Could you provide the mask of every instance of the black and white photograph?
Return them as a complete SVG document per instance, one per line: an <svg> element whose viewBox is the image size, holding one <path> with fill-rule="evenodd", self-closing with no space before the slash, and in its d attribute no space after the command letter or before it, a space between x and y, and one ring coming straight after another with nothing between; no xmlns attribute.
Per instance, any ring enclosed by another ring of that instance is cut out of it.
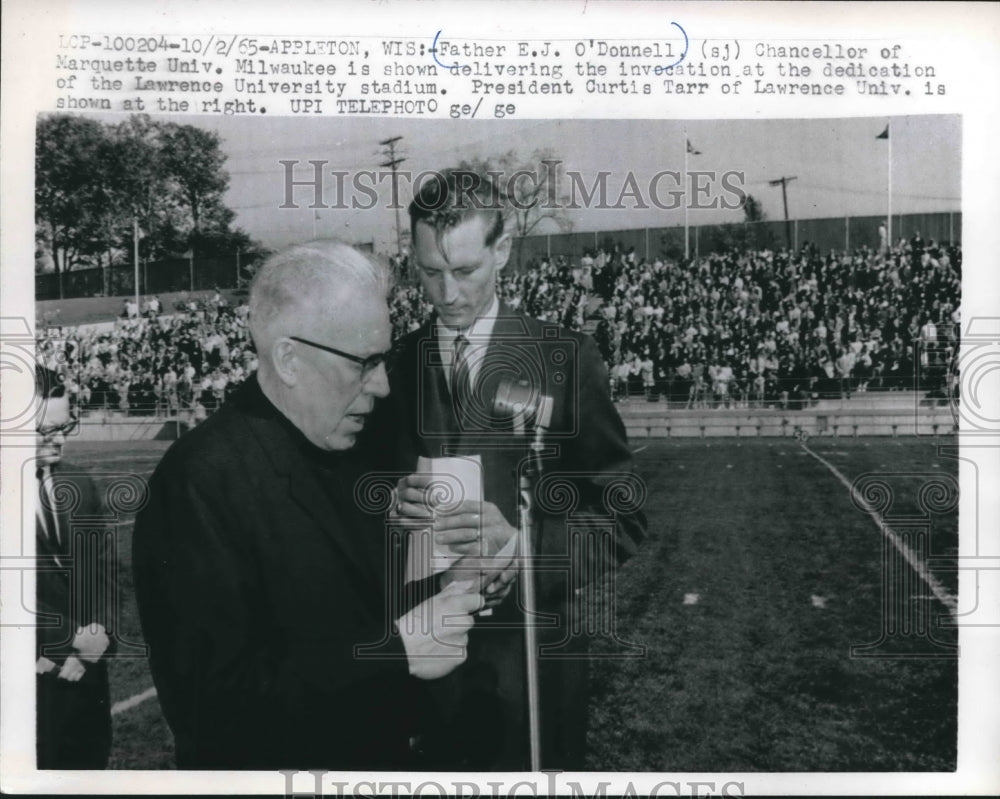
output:
<svg viewBox="0 0 1000 799"><path fill-rule="evenodd" d="M157 55L155 79L171 99L199 81L234 81L241 106L74 99L70 90L21 120L34 129L27 199L33 206L33 265L16 264L34 307L4 314L3 369L34 386L30 401L13 406L5 386L4 449L21 509L3 535L20 599L3 621L35 683L18 701L28 737L15 744L19 772L68 780L136 778L140 791L214 789L264 771L268 793L485 791L525 774L534 793L610 791L647 795L747 795L760 789L883 793L896 784L935 793L968 764L968 697L984 685L973 634L995 642L992 467L997 314L982 316L984 258L983 199L968 192L982 117L861 103L853 113L747 113L614 113L651 84L673 94L711 92L722 77L732 92L825 94L903 86L946 91L930 62L901 62L885 77L870 71L864 50L777 37L750 50L767 78L729 69L729 50L683 32L683 51L551 37L579 59L563 74L543 42L517 69L497 38L431 37L427 68L370 82L436 110L366 107L309 69L367 69L369 40L246 38L232 79L227 60ZM124 69L63 36L56 75L94 72L92 99ZM517 111L524 95L572 93L585 86L601 113L527 117ZM486 103L466 108L447 78L462 73ZM278 72L305 107L278 109ZM985 717L977 752L995 747L996 718ZM15 269L5 245L4 282Z"/></svg>
<svg viewBox="0 0 1000 799"><path fill-rule="evenodd" d="M478 456L486 490L467 511L449 494L451 520L434 530L460 548L501 550L518 525L518 466L530 451L533 418L519 434L492 407L504 379L530 403L562 383L563 405L538 477L551 470L580 503L559 519L551 554L566 553L569 532L612 517L610 593L585 591L594 631L554 639L591 637L601 658L551 657L552 668L583 667L558 711L542 691L540 718L575 741L573 759L540 764L569 771L929 770L954 768L956 751L955 571L931 568L956 556L957 461L941 448L952 443L961 288L960 118L671 122L642 121L303 123L288 118L208 127L201 121L44 115L37 125L38 311L40 365L55 373L79 426L66 445L95 467L148 477L161 463L132 539L119 527L118 639L150 646L149 657L111 660L114 720L123 730L113 766L291 768L389 766L388 729L398 728L402 744L422 733L401 720L347 726L348 739L325 742L318 729L351 698L359 719L398 689L390 705L405 705L407 663L346 658L360 673L341 683L337 641L313 640L326 617L370 616L345 644L381 641L387 609L353 596L310 597L352 582L327 535L350 538L361 519L318 525L283 474L256 475L274 456L242 414L280 413L318 452L363 449L374 475L417 472L417 457ZM437 770L528 771L528 712L498 704L524 694L521 630L505 629L484 675L456 663L483 696L482 714L455 717L450 745L429 763ZM266 367L254 314L280 318L272 334L314 370L301 409L288 397L278 362ZM435 326L482 339L470 367L491 390L455 389L454 346L428 338ZM85 193L109 191L121 163L135 163L102 220ZM886 546L879 528L886 513L926 517ZM400 510L423 511L432 497L416 479L399 489ZM617 477L637 501L623 513L602 503L605 486ZM356 506L354 485L332 460L318 482L344 481L340 505ZM320 520L351 513L314 488ZM393 530L387 506L365 534L376 540ZM340 295L353 280L376 298L362 315L364 293ZM486 543L461 537L479 514ZM477 329L492 311L497 344ZM910 508L881 507L880 489ZM271 579L297 584L284 600ZM587 566L563 576L583 587ZM436 672L428 686L458 691ZM945 497L932 507L921 494L931 489ZM366 564L372 573L383 570L385 554ZM685 736L695 716L703 733Z"/></svg>

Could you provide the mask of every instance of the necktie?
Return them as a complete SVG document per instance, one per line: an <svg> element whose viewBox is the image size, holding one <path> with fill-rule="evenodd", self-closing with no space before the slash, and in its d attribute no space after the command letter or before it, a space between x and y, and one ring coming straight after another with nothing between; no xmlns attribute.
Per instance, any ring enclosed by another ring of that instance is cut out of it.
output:
<svg viewBox="0 0 1000 799"><path fill-rule="evenodd" d="M461 421L464 417L463 411L467 409L470 401L471 381L469 351L469 340L460 334L455 340L451 370L451 389L457 419Z"/></svg>

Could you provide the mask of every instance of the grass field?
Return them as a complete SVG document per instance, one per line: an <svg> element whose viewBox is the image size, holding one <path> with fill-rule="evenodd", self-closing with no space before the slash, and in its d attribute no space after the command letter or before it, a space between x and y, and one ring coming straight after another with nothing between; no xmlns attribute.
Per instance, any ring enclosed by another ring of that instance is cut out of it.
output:
<svg viewBox="0 0 1000 799"><path fill-rule="evenodd" d="M615 590L617 639L646 648L644 657L594 659L588 763L595 771L948 771L956 767L957 661L946 606L911 569L883 559L883 534L875 521L852 502L847 488L799 443L791 439L681 440L634 443L639 470L647 483L650 536L639 555L619 572ZM878 473L892 494L890 513L913 515L920 510L920 490L936 475L957 473L952 439L822 439L806 445L851 481L866 473ZM171 768L171 736L153 697L115 714L112 768ZM66 457L101 471L149 475L166 446L158 441L135 444L71 444ZM957 551L957 513L940 504L906 540L918 549L925 544L927 561L946 597L957 592L957 575L935 568L935 561ZM121 629L126 640L142 642L131 587L129 522L120 528ZM112 663L113 702L140 695L152 686L145 660L137 656ZM623 651L610 635L596 640L594 651L608 656Z"/></svg>

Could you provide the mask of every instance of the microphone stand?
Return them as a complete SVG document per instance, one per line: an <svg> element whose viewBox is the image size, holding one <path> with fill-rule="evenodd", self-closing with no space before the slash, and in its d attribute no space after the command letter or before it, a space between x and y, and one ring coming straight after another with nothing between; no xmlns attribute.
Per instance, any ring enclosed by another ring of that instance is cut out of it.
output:
<svg viewBox="0 0 1000 799"><path fill-rule="evenodd" d="M522 565L522 596L525 620L526 673L531 771L536 772L541 770L541 753L539 699L539 674L536 623L536 597L534 571L532 567L532 541L535 537L534 508L535 490L541 471L541 455L544 450L544 435L551 417L552 401L550 397L542 397L540 406L536 414L533 440L530 446L532 454L519 478L519 485L521 498L519 518L518 544Z"/></svg>

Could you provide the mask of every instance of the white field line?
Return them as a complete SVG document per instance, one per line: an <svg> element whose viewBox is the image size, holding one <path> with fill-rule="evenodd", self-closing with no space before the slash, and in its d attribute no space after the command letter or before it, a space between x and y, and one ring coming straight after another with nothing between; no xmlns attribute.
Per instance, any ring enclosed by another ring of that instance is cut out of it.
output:
<svg viewBox="0 0 1000 799"><path fill-rule="evenodd" d="M900 553L921 579L925 582L939 602L947 609L953 620L957 619L958 613L958 605L957 601L926 567L926 566L888 525L884 524L868 503L861 496L856 496L856 500L862 505L883 534ZM829 469L838 480L851 492L852 484L838 469L803 443L802 449Z"/></svg>
<svg viewBox="0 0 1000 799"><path fill-rule="evenodd" d="M151 687L139 694L134 695L124 700L115 703L111 709L111 714L116 715L129 710L158 695L155 687Z"/></svg>
<svg viewBox="0 0 1000 799"><path fill-rule="evenodd" d="M632 451L633 454L637 454L648 448L649 444L645 445L644 445L637 448Z"/></svg>

